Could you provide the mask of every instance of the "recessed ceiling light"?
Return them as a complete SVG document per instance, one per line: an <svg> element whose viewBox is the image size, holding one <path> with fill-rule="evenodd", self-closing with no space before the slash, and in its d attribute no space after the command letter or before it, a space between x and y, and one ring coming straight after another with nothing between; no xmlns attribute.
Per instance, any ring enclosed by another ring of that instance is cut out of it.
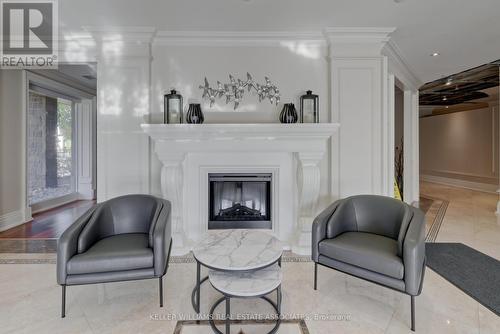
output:
<svg viewBox="0 0 500 334"><path fill-rule="evenodd" d="M447 99L447 97L445 95L442 99L442 101L446 101Z"/></svg>
<svg viewBox="0 0 500 334"><path fill-rule="evenodd" d="M448 86L452 84L452 79L450 78L448 78L445 84L446 85Z"/></svg>
<svg viewBox="0 0 500 334"><path fill-rule="evenodd" d="M440 53L438 52L434 52L430 55L433 57L436 57L440 55Z"/></svg>

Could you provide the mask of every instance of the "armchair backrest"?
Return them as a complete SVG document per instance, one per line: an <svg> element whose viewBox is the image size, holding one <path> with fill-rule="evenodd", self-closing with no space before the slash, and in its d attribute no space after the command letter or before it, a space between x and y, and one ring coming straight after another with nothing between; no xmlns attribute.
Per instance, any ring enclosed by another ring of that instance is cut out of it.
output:
<svg viewBox="0 0 500 334"><path fill-rule="evenodd" d="M96 242L106 237L122 234L133 233L144 233L150 235L149 245L152 246L152 233L150 233L154 228L154 222L161 208L161 201L150 195L126 195L120 197L114 198L100 204L89 221L80 234L78 241L78 253L84 252Z"/></svg>
<svg viewBox="0 0 500 334"><path fill-rule="evenodd" d="M335 220L327 229L327 237L331 238L343 232L363 232L376 234L391 238L398 241L398 255L401 256L403 243L406 232L413 213L407 204L401 201L386 196L368 195L359 195L344 199L338 208L336 214L331 217Z"/></svg>

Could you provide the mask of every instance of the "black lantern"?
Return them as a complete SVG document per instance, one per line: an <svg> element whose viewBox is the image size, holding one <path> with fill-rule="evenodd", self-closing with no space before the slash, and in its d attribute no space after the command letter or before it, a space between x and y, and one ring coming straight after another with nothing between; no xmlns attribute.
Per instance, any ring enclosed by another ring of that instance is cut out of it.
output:
<svg viewBox="0 0 500 334"><path fill-rule="evenodd" d="M176 89L172 89L169 94L164 95L164 123L169 124L179 124L183 123L183 99L181 95L177 93Z"/></svg>
<svg viewBox="0 0 500 334"><path fill-rule="evenodd" d="M308 90L305 95L300 96L300 121L303 123L319 123L319 98L317 94L312 94L312 90Z"/></svg>

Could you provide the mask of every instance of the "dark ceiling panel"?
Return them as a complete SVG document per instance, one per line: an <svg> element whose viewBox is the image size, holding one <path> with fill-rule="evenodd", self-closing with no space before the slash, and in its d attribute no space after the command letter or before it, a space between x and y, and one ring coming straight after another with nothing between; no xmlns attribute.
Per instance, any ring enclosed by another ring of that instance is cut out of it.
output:
<svg viewBox="0 0 500 334"><path fill-rule="evenodd" d="M494 62L489 64L484 65L444 78L423 85L420 89L420 97L419 99L420 105L450 106L474 100L489 97L486 93L480 92L488 88L499 86L499 66Z"/></svg>

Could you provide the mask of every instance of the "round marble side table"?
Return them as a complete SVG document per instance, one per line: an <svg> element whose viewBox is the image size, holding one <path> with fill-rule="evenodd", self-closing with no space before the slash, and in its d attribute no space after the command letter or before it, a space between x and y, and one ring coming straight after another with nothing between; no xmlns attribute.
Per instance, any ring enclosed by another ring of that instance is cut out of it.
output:
<svg viewBox="0 0 500 334"><path fill-rule="evenodd" d="M194 310L200 314L200 296L201 284L205 282L210 276L201 279L201 265L212 270L227 272L250 272L268 267L276 263L281 264L281 259L283 248L281 242L270 234L260 231L240 229L228 229L224 230L209 231L193 250L193 254L197 265L197 271L196 284L192 292L191 299Z"/></svg>
<svg viewBox="0 0 500 334"><path fill-rule="evenodd" d="M230 334L230 324L231 320L230 303L231 298L261 298L271 304L277 313L276 324L267 334L275 333L279 328L281 321L281 302L282 298L281 291L282 272L281 268L278 264L274 264L263 269L255 270L251 272L210 270L209 275L209 280L212 286L224 296L217 300L210 310L210 317L209 322L215 333L224 334L217 328L213 319L214 309L225 300L225 334ZM277 293L276 304L266 296L275 290Z"/></svg>

